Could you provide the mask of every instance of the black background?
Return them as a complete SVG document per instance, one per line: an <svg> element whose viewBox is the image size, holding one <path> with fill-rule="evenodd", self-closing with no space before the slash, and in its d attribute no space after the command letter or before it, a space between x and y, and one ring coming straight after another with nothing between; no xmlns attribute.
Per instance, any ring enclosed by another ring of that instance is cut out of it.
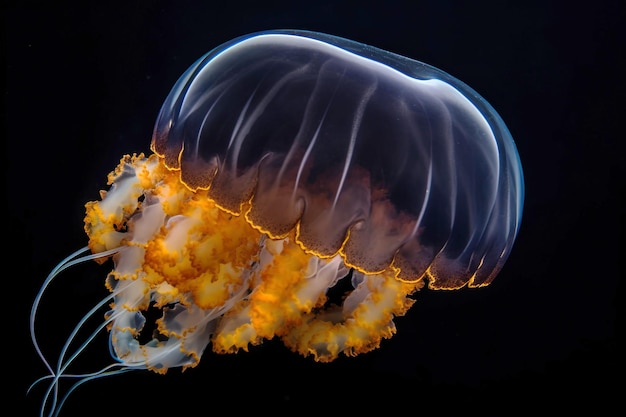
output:
<svg viewBox="0 0 626 417"><path fill-rule="evenodd" d="M263 29L296 28L326 32L366 43L435 65L471 85L498 110L515 138L525 171L526 195L524 217L516 245L501 275L487 288L449 292L421 291L411 312L396 321L399 333L372 353L323 365L295 354L273 341L238 355L220 356L207 351L198 367L182 372L175 369L163 376L143 371L89 382L74 392L61 415L134 415L138 413L204 415L258 411L282 414L305 412L320 415L336 410L358 412L377 409L441 415L480 412L484 415L508 415L526 412L595 410L594 415L604 415L623 395L623 307L625 159L622 153L625 89L624 7L621 1L551 2L534 0L514 2L493 1L365 2L196 2L148 1L67 3L8 2L5 6L6 83L5 100L8 228L5 232L3 332L4 379L10 383L3 409L16 403L22 416L36 415L44 389L39 385L27 396L28 384L46 373L31 344L28 332L29 307L48 271L66 255L87 243L82 228L85 201L94 200L123 153L148 152L152 128L162 102L181 73L205 52L234 37ZM51 288L41 308L37 329L46 355L54 357L76 322L106 291L102 284L109 268L86 263L67 272ZM98 338L73 369L77 372L91 371L110 362L104 338Z"/></svg>

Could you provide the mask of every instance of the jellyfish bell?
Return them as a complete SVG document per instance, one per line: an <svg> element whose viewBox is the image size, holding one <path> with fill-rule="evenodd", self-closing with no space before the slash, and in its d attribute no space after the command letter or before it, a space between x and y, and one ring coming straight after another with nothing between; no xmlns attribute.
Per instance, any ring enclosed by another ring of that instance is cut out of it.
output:
<svg viewBox="0 0 626 417"><path fill-rule="evenodd" d="M101 192L101 200L86 203L85 229L91 255L69 257L51 272L33 306L30 328L35 346L49 371L49 387L43 406L57 413L63 403L57 399L60 379L69 376L67 368L91 339L84 342L69 356L69 348L86 319L108 304L103 324L95 332L108 328L114 364L94 374L80 376L79 382L113 373L145 368L162 374L172 367L195 367L209 344L216 353L234 353L277 337L293 351L323 362L368 352L395 333L393 318L405 314L415 300L409 296L426 284L434 289L486 286L495 278L509 255L521 222L524 189L521 164L510 132L496 111L470 87L432 66L353 41L313 32L287 30L256 33L224 43L195 62L180 78L164 102L154 127L150 155L126 155L108 178L109 190ZM114 267L104 282L111 294L83 317L65 345L55 368L44 358L35 338L34 318L43 290L64 268L91 258L102 262L112 257ZM149 308L161 309L154 338L146 343L139 342ZM353 287L338 304L327 297L328 288L347 278Z"/></svg>
<svg viewBox="0 0 626 417"><path fill-rule="evenodd" d="M520 224L522 200L522 176L516 149L506 126L490 105L468 86L435 68L379 49L332 36L307 32L285 31L258 34L236 39L211 51L191 67L168 96L156 122L151 149L172 169L181 170L181 180L191 189L209 188L209 195L220 207L239 215L247 202L245 215L251 224L270 235L281 237L297 227L303 249L326 257L341 252L347 263L366 272L382 271L393 264L401 279L418 280L426 274L432 287L443 288L485 284L492 280L505 261Z"/></svg>

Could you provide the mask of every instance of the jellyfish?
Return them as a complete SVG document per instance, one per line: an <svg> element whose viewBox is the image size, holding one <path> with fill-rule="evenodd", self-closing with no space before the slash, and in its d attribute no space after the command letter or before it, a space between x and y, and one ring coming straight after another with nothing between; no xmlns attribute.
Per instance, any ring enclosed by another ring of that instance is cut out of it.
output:
<svg viewBox="0 0 626 417"><path fill-rule="evenodd" d="M50 373L37 381L49 383L40 413L57 414L71 390L91 379L134 370L148 370L163 374L171 368L195 368L207 347L219 354L247 351L267 340L279 339L292 351L322 363L370 352L396 333L394 318L406 314L420 288L447 290L488 285L501 270L512 249L521 222L524 191L522 167L514 142L503 120L485 99L463 82L434 67L381 49L327 34L295 30L277 30L250 34L227 42L201 57L179 78L163 104L155 124L149 154L125 155L108 177L108 190L100 192L100 200L87 202L84 225L89 244L64 260L48 276L32 307L31 332L34 346ZM35 334L35 316L44 291L65 268L90 260L113 265L104 282L110 294L86 313L68 338L54 367L42 353ZM107 331L113 360L110 366L90 374L72 375L68 367L98 333ZM102 324L84 341L75 340L89 318L103 313ZM329 298L329 290L343 280L350 284L340 299ZM78 381L61 397L59 383L66 377ZM148 328L156 329L146 343L138 337ZM160 312L154 323L147 323L148 309Z"/></svg>

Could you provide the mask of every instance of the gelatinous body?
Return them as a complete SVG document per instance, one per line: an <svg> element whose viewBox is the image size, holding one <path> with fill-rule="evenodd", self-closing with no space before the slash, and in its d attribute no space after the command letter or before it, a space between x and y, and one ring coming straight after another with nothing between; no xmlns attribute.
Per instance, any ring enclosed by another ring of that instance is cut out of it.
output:
<svg viewBox="0 0 626 417"><path fill-rule="evenodd" d="M191 189L208 188L210 197L228 211L239 214L244 204L250 202L249 211L245 213L250 223L271 236L283 237L298 226L297 240L308 250L327 257L340 251L349 265L372 273L394 266L403 280L418 280L427 272L432 288L458 288L469 282L473 286L490 283L506 259L520 224L523 195L522 174L516 150L506 126L488 103L466 85L435 68L379 49L331 36L304 32L262 34L233 41L216 49L197 61L178 82L165 102L157 121L152 144L155 153L163 156L168 167L181 170L181 178Z"/></svg>
<svg viewBox="0 0 626 417"><path fill-rule="evenodd" d="M415 300L408 297L426 283L435 290L482 286L492 281L509 255L521 221L524 189L521 165L512 137L494 109L470 87L434 67L362 44L324 34L298 31L272 31L245 36L224 44L201 58L180 78L165 101L155 125L151 148L155 154L126 156L109 176L110 188L99 201L88 202L85 226L92 254L102 262L112 256L115 265L106 282L112 309L104 316L117 368L166 372L169 368L195 366L209 343L216 353L233 353L277 336L292 350L320 361L331 361L341 353L354 355L372 350L395 332L393 317L403 315ZM55 370L48 364L52 405L55 410L58 382L75 356L63 359L75 333L71 335ZM155 336L148 344L139 342L149 308L162 309ZM326 291L342 279L350 279L354 288L338 306L328 301ZM69 259L53 270L43 288L64 268L78 261ZM33 306L31 325L34 343L34 317L41 293Z"/></svg>

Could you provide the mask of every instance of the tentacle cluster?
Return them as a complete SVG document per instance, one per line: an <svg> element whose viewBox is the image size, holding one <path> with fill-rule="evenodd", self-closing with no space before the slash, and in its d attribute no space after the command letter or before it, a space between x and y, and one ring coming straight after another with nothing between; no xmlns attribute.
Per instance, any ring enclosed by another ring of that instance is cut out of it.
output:
<svg viewBox="0 0 626 417"><path fill-rule="evenodd" d="M348 269L339 254L328 258L321 258L309 252L294 240L294 232L284 239L272 239L251 225L245 215L236 215L219 208L204 190L191 191L179 182L178 173L167 169L158 155L124 157L109 178L110 190L102 193L102 200L86 204L85 229L90 238L89 247L95 252L122 247L113 257L114 267L105 284L115 295L108 314L111 344L118 360L126 365L164 372L170 368L195 366L211 341L214 352L230 354L279 336L287 346L305 356L312 355L318 361L331 361L341 353L356 355L378 347L382 339L391 337L395 331L392 319L405 313L414 301L408 297L422 283L403 283L394 278L393 271L370 275ZM355 289L344 298L342 305L332 305L326 298L327 290L346 277L351 277ZM150 308L162 309L162 315L156 322L155 336L145 344L139 342L141 332L146 327L145 311Z"/></svg>

